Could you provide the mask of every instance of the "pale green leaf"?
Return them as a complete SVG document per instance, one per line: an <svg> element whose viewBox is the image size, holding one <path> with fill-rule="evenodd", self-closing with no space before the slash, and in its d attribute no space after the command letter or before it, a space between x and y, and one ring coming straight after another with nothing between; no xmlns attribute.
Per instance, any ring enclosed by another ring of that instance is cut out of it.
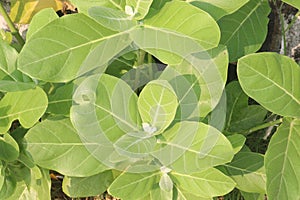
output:
<svg viewBox="0 0 300 200"><path fill-rule="evenodd" d="M21 52L18 61L18 69L31 77L51 82L67 82L81 75L98 67L98 72L104 72L108 62L122 50L128 46L131 42L129 34L125 32L118 34L114 31L107 29L92 19L82 14L74 14L52 21L33 35L30 40L26 43ZM60 37L56 36L59 31Z"/></svg>
<svg viewBox="0 0 300 200"><path fill-rule="evenodd" d="M220 31L218 26L214 19L210 15L203 11L193 6L186 2L180 1L172 1L165 4L163 8L155 15L151 18L144 21L145 25L158 28L164 30L169 30L177 32L181 35L185 35L195 41L201 46L203 50L214 48L218 45L220 38ZM164 38L167 40L171 40L171 38ZM179 39L181 45L183 45ZM178 42L175 43L178 45Z"/></svg>
<svg viewBox="0 0 300 200"><path fill-rule="evenodd" d="M126 5L126 0L109 0L110 3L114 6L120 10L124 10Z"/></svg>
<svg viewBox="0 0 300 200"><path fill-rule="evenodd" d="M128 6L132 7L133 11L133 15L134 19L140 20L144 18L147 14L153 1L154 0L126 0L126 6Z"/></svg>
<svg viewBox="0 0 300 200"><path fill-rule="evenodd" d="M159 184L160 188L161 189L166 192L172 192L173 188L173 182L169 175L167 173L163 173L160 178Z"/></svg>
<svg viewBox="0 0 300 200"><path fill-rule="evenodd" d="M5 174L3 169L3 165L1 161L0 164L0 187L1 189L3 185L5 180Z"/></svg>
<svg viewBox="0 0 300 200"><path fill-rule="evenodd" d="M56 12L55 12L53 8L46 8L35 14L30 23L30 25L26 34L26 40L28 41L35 32L36 32L49 23L54 20L58 18L58 16Z"/></svg>
<svg viewBox="0 0 300 200"><path fill-rule="evenodd" d="M8 198L13 195L13 194L15 191L17 186L17 182L14 176L12 175L6 175L4 179L4 183L3 184L1 189L0 187L0 197L4 199Z"/></svg>
<svg viewBox="0 0 300 200"><path fill-rule="evenodd" d="M272 137L267 151L265 157L265 164L267 179L267 194L269 199L299 199L300 193L300 153L300 120L296 119L284 118L283 122L276 132Z"/></svg>
<svg viewBox="0 0 300 200"><path fill-rule="evenodd" d="M283 2L287 3L293 6L298 9L300 9L300 4L299 0L283 0Z"/></svg>
<svg viewBox="0 0 300 200"><path fill-rule="evenodd" d="M264 200L266 199L265 194L252 193L248 193L243 191L240 191L244 199L245 200Z"/></svg>
<svg viewBox="0 0 300 200"><path fill-rule="evenodd" d="M78 0L71 0L72 4L75 5L78 10L79 13L89 14L88 13L89 8L96 6L103 6L112 8L116 8L116 6L110 2L113 2L113 0L100 0L102 1L94 0L84 0L86 1Z"/></svg>
<svg viewBox="0 0 300 200"><path fill-rule="evenodd" d="M156 157L163 165L169 167L177 172L190 174L191 173L200 171L215 166L229 162L233 157L234 152L231 144L223 134L216 129L203 123L185 121L176 124L171 128L162 134L163 138L157 141L158 145L156 151L152 152L152 155Z"/></svg>
<svg viewBox="0 0 300 200"><path fill-rule="evenodd" d="M65 175L72 176L90 176L105 170L108 168L102 164L89 153L86 148L87 144L84 144L81 140L76 131L73 127L69 119L58 119L56 120L46 120L38 124L29 130L25 137L26 149L31 155L35 163L42 167L50 169L55 170ZM99 144L95 143L90 145L96 146Z"/></svg>
<svg viewBox="0 0 300 200"><path fill-rule="evenodd" d="M20 79L21 74L16 68L16 63L18 55L18 52L12 47L7 43L1 39L0 42L0 80L12 80L16 81L21 80L23 79Z"/></svg>
<svg viewBox="0 0 300 200"><path fill-rule="evenodd" d="M224 195L228 193L234 188L235 184L233 180L232 180L227 176L223 174L219 171L218 170L213 168L210 168L206 170L201 172L195 173L188 175L175 172L171 172L171 176L178 188L182 188L184 191L203 198L212 198L212 197Z"/></svg>
<svg viewBox="0 0 300 200"><path fill-rule="evenodd" d="M19 147L17 143L11 135L7 133L6 135L5 133L3 137L0 137L0 160L4 160L8 162L11 161L13 161L17 159L19 155Z"/></svg>
<svg viewBox="0 0 300 200"><path fill-rule="evenodd" d="M18 82L7 80L0 80L0 91L3 92L14 92L27 90L32 89L34 89L36 85L33 83Z"/></svg>
<svg viewBox="0 0 300 200"><path fill-rule="evenodd" d="M127 15L122 11L106 7L102 7L98 6L100 7L93 7L88 10L89 15L95 19L103 26L116 31L124 31L129 29L137 25L137 22L128 18L130 17Z"/></svg>
<svg viewBox="0 0 300 200"><path fill-rule="evenodd" d="M159 185L160 184L155 184L150 192L150 196L149 200L173 200L173 192L172 190L168 192L164 190L161 189ZM142 200L144 200L143 198Z"/></svg>
<svg viewBox="0 0 300 200"><path fill-rule="evenodd" d="M96 196L105 192L113 180L113 176L111 170L107 171L105 171L99 174L93 175L94 176L82 177L73 177L65 176L63 180L62 187L64 193L73 198L78 197Z"/></svg>
<svg viewBox="0 0 300 200"><path fill-rule="evenodd" d="M69 115L71 106L72 106L72 97L75 87L74 89L75 85L73 83L69 83L60 87L56 90L54 94L50 95L49 96L49 101L47 111L53 114L62 115Z"/></svg>
<svg viewBox="0 0 300 200"><path fill-rule="evenodd" d="M139 96L138 101L138 109L141 116L143 123L147 123L156 128L159 133L166 129L170 125L173 120L175 116L178 104L177 97L171 85L167 81L161 80L155 80L148 83L143 89Z"/></svg>
<svg viewBox="0 0 300 200"><path fill-rule="evenodd" d="M8 131L10 127L12 122L17 119L20 121L21 125L25 128L29 128L33 126L40 118L46 110L48 104L48 100L46 94L41 88L37 87L38 88L33 89L15 92L9 92L1 99L0 104L0 132L4 133L4 132Z"/></svg>
<svg viewBox="0 0 300 200"><path fill-rule="evenodd" d="M123 200L129 200L141 198L149 194L153 186L159 182L160 172L153 172L151 173L126 173L122 174L118 177L113 182L108 189L108 192L114 196L115 197L121 198Z"/></svg>
<svg viewBox="0 0 300 200"><path fill-rule="evenodd" d="M219 20L220 18L224 16L232 13L236 11L249 1L250 0L225 0L227 1L221 0L187 0L187 2L191 2L191 4L209 13L215 20Z"/></svg>
<svg viewBox="0 0 300 200"><path fill-rule="evenodd" d="M218 47L204 52L196 53L192 55L187 55L186 60L181 63L177 65L168 66L164 71L160 77L160 79L164 79L169 81L178 75L182 75L191 74L194 76L196 76L199 83L195 83L200 85L201 91L200 99L198 103L198 107L194 111L188 118L195 118L204 117L216 107L220 100L225 86L227 76L228 58L228 54L226 49L223 45Z"/></svg>
<svg viewBox="0 0 300 200"><path fill-rule="evenodd" d="M45 200L49 200L51 199L50 195L51 183L49 173L49 171L44 169L38 169L40 172L33 170L30 171L30 175L31 179L30 183L30 187L28 187L24 181L17 182L16 188L15 192L9 197L5 199L7 200L17 200L15 199L22 200L30 200L28 199L37 200L41 199Z"/></svg>
<svg viewBox="0 0 300 200"><path fill-rule="evenodd" d="M275 53L259 53L257 54L253 54L246 56L239 60L238 65L238 75L241 86L247 95L248 95L267 109L277 114L287 116L300 117L300 90L297 88L300 84L300 67L292 59Z"/></svg>
<svg viewBox="0 0 300 200"><path fill-rule="evenodd" d="M221 39L220 43L226 45L229 52L230 62L234 62L239 58L250 53L253 53L260 49L267 35L268 21L268 16L270 12L269 4L267 0L250 0L248 3L239 9L234 13L230 15L225 16L218 21L221 31Z"/></svg>
<svg viewBox="0 0 300 200"><path fill-rule="evenodd" d="M241 190L246 192L257 193L265 193L266 183L266 178L264 166L264 156L260 154L256 153L242 151L235 155L235 156L232 161L228 164L224 165L226 169L226 174L232 178L236 183L236 187Z"/></svg>

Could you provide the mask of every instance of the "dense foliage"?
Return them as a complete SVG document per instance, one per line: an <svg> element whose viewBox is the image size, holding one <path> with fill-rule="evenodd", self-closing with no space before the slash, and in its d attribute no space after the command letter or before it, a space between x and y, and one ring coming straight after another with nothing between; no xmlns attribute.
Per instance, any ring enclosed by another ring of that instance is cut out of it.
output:
<svg viewBox="0 0 300 200"><path fill-rule="evenodd" d="M50 199L50 184L49 169L63 174L63 190L69 197L84 197L97 195L106 191L113 196L126 200L139 199L207 200L230 193L235 187L246 200L264 199L266 194L269 200L299 199L300 195L300 78L300 66L290 58L276 53L266 52L256 53L261 47L267 35L270 7L267 0L188 0L184 1L142 0L121 0L85 1L73 0L80 13L59 17L52 8L44 9L29 17L20 12L19 21L31 21L24 46L16 48L0 39L0 140L0 199ZM265 154L251 151L245 142L251 133L269 127L275 129ZM238 81L227 82L228 63L237 63ZM300 1L284 0L289 4L300 10ZM12 10L12 18L18 22L18 15ZM58 8L56 0L53 7Z"/></svg>

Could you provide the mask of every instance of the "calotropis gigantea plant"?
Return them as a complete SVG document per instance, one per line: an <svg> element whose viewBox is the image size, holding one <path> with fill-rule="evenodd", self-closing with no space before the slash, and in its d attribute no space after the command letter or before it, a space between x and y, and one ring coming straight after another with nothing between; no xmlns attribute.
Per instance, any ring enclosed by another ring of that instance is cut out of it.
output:
<svg viewBox="0 0 300 200"><path fill-rule="evenodd" d="M83 197L99 195L105 191L123 200L140 199L210 199L230 193L236 187L245 199L264 199L266 194L269 199L298 199L300 195L299 181L300 93L300 67L292 59L275 53L255 53L266 39L269 9L268 0L194 1L127 0L123 1L106 0L97 2L73 0L80 13L59 18L53 9L43 9L32 18L26 38L26 42L19 53L5 41L0 41L0 89L1 93L0 108L0 161L0 197L4 199L50 199L50 180L47 171L54 170L64 175L63 190L69 197ZM244 144L249 133L280 124L272 137L265 155L253 152ZM237 62L238 81L232 81L226 85L228 62ZM300 8L296 1L286 0L290 5ZM258 103L249 105L249 96Z"/></svg>

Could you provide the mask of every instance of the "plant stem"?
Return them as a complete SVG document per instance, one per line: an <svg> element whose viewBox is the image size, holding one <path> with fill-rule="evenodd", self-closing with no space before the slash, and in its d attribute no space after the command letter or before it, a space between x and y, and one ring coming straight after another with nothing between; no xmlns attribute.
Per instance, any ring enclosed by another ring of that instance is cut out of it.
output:
<svg viewBox="0 0 300 200"><path fill-rule="evenodd" d="M282 118L279 119L274 121L272 121L262 124L250 129L250 130L244 132L246 135L247 133L247 135L259 130L267 128L271 126L274 126L278 124L282 123L283 119L282 121Z"/></svg>
<svg viewBox="0 0 300 200"><path fill-rule="evenodd" d="M23 39L19 33L18 29L16 28L14 24L11 20L4 8L1 2L0 5L0 14L2 15L8 26L11 31L12 35L15 36L15 37L21 46L23 46L25 43L24 39Z"/></svg>

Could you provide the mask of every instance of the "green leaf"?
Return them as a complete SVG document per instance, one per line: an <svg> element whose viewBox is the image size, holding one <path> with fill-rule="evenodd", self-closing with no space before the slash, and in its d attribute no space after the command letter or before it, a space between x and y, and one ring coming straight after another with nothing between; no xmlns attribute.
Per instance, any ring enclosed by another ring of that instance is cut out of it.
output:
<svg viewBox="0 0 300 200"><path fill-rule="evenodd" d="M126 6L130 6L133 11L133 15L134 19L139 20L143 19L147 14L153 1L154 0L126 0Z"/></svg>
<svg viewBox="0 0 300 200"><path fill-rule="evenodd" d="M57 89L54 94L49 96L49 100L47 112L58 115L69 115L71 106L72 106L72 96L74 91L74 87L75 87L74 83L69 83L67 84L62 86Z"/></svg>
<svg viewBox="0 0 300 200"><path fill-rule="evenodd" d="M96 159L95 159L91 153L87 151L86 146L89 144L84 144L81 140L76 131L73 127L69 119L57 119L55 120L46 120L32 128L28 131L25 137L26 150L30 153L35 163L42 167L54 170L59 172L65 175L72 176L90 176L105 170L108 168L103 165ZM99 144L95 143L90 145L96 146Z"/></svg>
<svg viewBox="0 0 300 200"><path fill-rule="evenodd" d="M40 169L36 167L37 170L31 170L30 174L31 178L30 187L28 187L24 181L17 182L16 189L12 195L5 200L14 200L18 199L18 200L39 199L49 200L51 199L50 195L51 183L49 173L49 171L44 169Z"/></svg>
<svg viewBox="0 0 300 200"><path fill-rule="evenodd" d="M218 45L220 38L220 31L218 26L214 19L210 15L203 11L193 6L186 2L180 1L172 1L165 4L163 8L159 12L159 13L149 19L144 20L145 25L163 30L169 30L174 31L182 35L186 35L187 37L191 38L197 42L201 46L203 50L214 48Z"/></svg>
<svg viewBox="0 0 300 200"><path fill-rule="evenodd" d="M34 83L30 83L18 82L7 80L0 80L0 91L3 92L14 92L27 90L32 89L34 89L36 85Z"/></svg>
<svg viewBox="0 0 300 200"><path fill-rule="evenodd" d="M237 153L233 159L229 164L224 165L226 169L226 174L232 178L236 183L236 187L240 190L247 192L254 193L260 193L264 194L265 193L266 183L266 178L264 166L264 156L260 154L257 153L241 151L242 152Z"/></svg>
<svg viewBox="0 0 300 200"><path fill-rule="evenodd" d="M265 157L265 164L267 179L267 192L268 198L273 199L298 199L300 195L300 187L299 189L300 181L300 154L299 156L300 148L300 120L298 119L284 118L283 122L272 137L268 148Z"/></svg>
<svg viewBox="0 0 300 200"><path fill-rule="evenodd" d="M16 81L21 80L23 79L20 79L21 74L16 68L16 63L18 55L18 52L12 47L4 41L1 38L0 41L0 80L12 80Z"/></svg>
<svg viewBox="0 0 300 200"><path fill-rule="evenodd" d="M112 8L116 8L116 7L113 3L112 5L113 0L101 0L103 1L87 0L84 1L80 0L72 0L72 4L75 5L79 12L80 13L88 14L88 12L89 8L97 6L103 6Z"/></svg>
<svg viewBox="0 0 300 200"><path fill-rule="evenodd" d="M73 198L80 197L95 196L101 194L106 191L109 186L112 182L113 180L113 176L111 171L109 170L110 171L105 171L101 173L92 176L86 177L73 177L65 176L63 180L62 187L64 193Z"/></svg>
<svg viewBox="0 0 300 200"><path fill-rule="evenodd" d="M237 81L234 81L229 83L226 87L227 106L226 113L226 125L225 130L231 132L235 132L240 133L249 130L257 125L262 124L268 111L262 107L258 105L248 105L248 99L249 97L245 94Z"/></svg>
<svg viewBox="0 0 300 200"><path fill-rule="evenodd" d="M185 121L176 124L171 128L162 134L163 138L157 141L158 145L156 151L152 152L152 155L156 157L163 165L169 167L177 172L191 174L189 173L198 172L202 170L228 162L233 158L233 151L232 146L225 136L215 128L202 123Z"/></svg>
<svg viewBox="0 0 300 200"><path fill-rule="evenodd" d="M218 21L221 31L221 39L220 43L226 45L228 49L230 58L230 62L235 62L239 58L250 53L253 53L260 49L267 35L268 16L270 12L270 8L267 0L251 0L245 5L239 9L234 13L230 15L225 16Z"/></svg>
<svg viewBox="0 0 300 200"><path fill-rule="evenodd" d="M130 17L123 12L123 11L110 8L106 7L102 7L98 6L100 7L93 7L88 10L89 15L95 19L103 26L115 31L124 31L129 29L137 25L137 22L128 18Z"/></svg>
<svg viewBox="0 0 300 200"><path fill-rule="evenodd" d="M58 18L59 18L57 14L56 13L53 8L46 8L42 10L34 15L30 23L30 25L26 34L26 40L28 41L34 33L35 33L49 23L54 20Z"/></svg>
<svg viewBox="0 0 300 200"><path fill-rule="evenodd" d="M216 21L220 19L220 18L224 16L232 13L236 11L249 1L250 0L232 0L228 1L218 0L190 0L191 4L209 13Z"/></svg>
<svg viewBox="0 0 300 200"><path fill-rule="evenodd" d="M18 69L34 78L43 80L49 82L67 82L81 75L98 67L98 71L99 73L104 71L108 62L122 50L128 46L131 42L129 34L125 32L119 34L102 26L92 19L82 14L74 14L52 21L32 36L30 40L26 43L21 52L18 61ZM55 36L58 31L60 33L60 37Z"/></svg>
<svg viewBox="0 0 300 200"><path fill-rule="evenodd" d="M15 192L17 185L17 183L13 175L6 175L4 180L4 184L3 184L1 189L0 187L0 197L4 199L6 199L10 197Z"/></svg>
<svg viewBox="0 0 300 200"><path fill-rule="evenodd" d="M44 113L46 109L48 104L48 100L46 94L41 88L37 87L38 88L23 91L13 92L9 92L1 99L0 104L0 132L4 133L4 132L8 131L10 127L12 122L17 119L20 121L21 125L25 128L29 128L33 126L40 118Z"/></svg>
<svg viewBox="0 0 300 200"><path fill-rule="evenodd" d="M275 53L259 53L246 56L239 60L238 65L238 75L241 86L247 95L248 95L267 109L277 114L287 116L300 117L300 90L295 88L300 84L300 67L292 59Z"/></svg>
<svg viewBox="0 0 300 200"><path fill-rule="evenodd" d="M3 137L0 137L0 160L11 161L13 161L17 159L19 155L19 147L17 143L10 134L7 133L6 135L5 133Z"/></svg>
<svg viewBox="0 0 300 200"><path fill-rule="evenodd" d="M201 172L195 173L188 175L175 172L171 172L171 176L178 188L181 188L186 192L193 194L193 195L205 198L212 198L212 197L224 195L228 193L234 188L235 184L228 176L226 176L216 169L212 168L210 168L206 170Z"/></svg>
<svg viewBox="0 0 300 200"><path fill-rule="evenodd" d="M142 121L157 129L158 133L159 133L166 129L170 125L174 118L177 110L178 102L177 97L172 87L167 81L161 80L155 80L148 83L143 89L138 99L138 109L142 119Z"/></svg>
<svg viewBox="0 0 300 200"><path fill-rule="evenodd" d="M172 200L173 192L172 190L168 192L161 189L159 185L160 184L156 184L152 187L154 188L150 191L150 196L149 200L158 200L156 199L163 200Z"/></svg>
<svg viewBox="0 0 300 200"><path fill-rule="evenodd" d="M243 147L246 140L246 139L243 135L239 134L235 134L233 135L227 136L227 139L231 142L234 152L234 154L238 153L242 148Z"/></svg>
<svg viewBox="0 0 300 200"><path fill-rule="evenodd" d="M195 118L204 117L216 107L220 100L225 86L227 76L228 58L228 54L226 49L223 45L218 47L204 52L196 53L191 55L187 55L186 60L181 63L177 65L172 65L167 67L159 78L170 81L175 77L179 75L187 75L185 74L196 76L199 83L195 83L200 85L201 91L200 99L198 103L198 108L194 109L194 112L188 118Z"/></svg>
<svg viewBox="0 0 300 200"><path fill-rule="evenodd" d="M283 2L287 3L293 6L298 9L300 9L300 2L297 0L283 0Z"/></svg>
<svg viewBox="0 0 300 200"><path fill-rule="evenodd" d="M243 191L240 191L242 195L245 200L264 200L266 199L265 194L252 193L248 193Z"/></svg>
<svg viewBox="0 0 300 200"><path fill-rule="evenodd" d="M141 198L149 194L152 188L159 180L160 175L159 177L160 172L154 172L150 173L124 173L115 179L108 189L108 192L115 197L121 198L123 200L129 200Z"/></svg>

